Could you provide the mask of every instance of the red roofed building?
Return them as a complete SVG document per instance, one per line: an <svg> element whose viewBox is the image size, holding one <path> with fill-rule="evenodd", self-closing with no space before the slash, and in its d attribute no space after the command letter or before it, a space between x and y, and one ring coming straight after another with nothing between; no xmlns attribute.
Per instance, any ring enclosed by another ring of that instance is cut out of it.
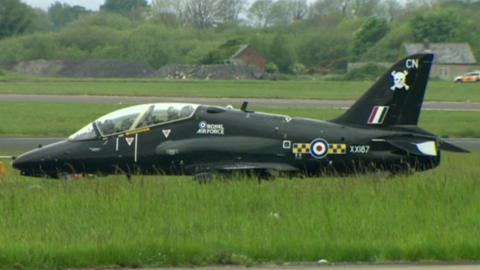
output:
<svg viewBox="0 0 480 270"><path fill-rule="evenodd" d="M255 66L261 70L262 71L264 71L267 63L267 59L261 54L252 46L247 44L243 45L241 45L239 49L233 54L227 62L236 65L244 65Z"/></svg>

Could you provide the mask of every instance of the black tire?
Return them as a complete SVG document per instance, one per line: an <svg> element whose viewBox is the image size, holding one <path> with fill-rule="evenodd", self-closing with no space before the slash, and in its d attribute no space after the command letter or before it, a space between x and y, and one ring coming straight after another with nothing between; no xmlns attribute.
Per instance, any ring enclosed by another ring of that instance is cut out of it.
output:
<svg viewBox="0 0 480 270"><path fill-rule="evenodd" d="M214 174L210 172L204 172L202 173L198 173L193 176L193 180L199 183L200 184L204 184L212 182L214 178Z"/></svg>

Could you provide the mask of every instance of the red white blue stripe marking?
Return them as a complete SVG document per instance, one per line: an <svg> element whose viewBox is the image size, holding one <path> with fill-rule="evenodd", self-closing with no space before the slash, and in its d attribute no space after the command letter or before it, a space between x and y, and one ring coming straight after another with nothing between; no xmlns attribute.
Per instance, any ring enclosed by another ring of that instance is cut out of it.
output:
<svg viewBox="0 0 480 270"><path fill-rule="evenodd" d="M389 109L389 107L387 106L374 106L368 119L368 124L372 124L376 125L383 124L384 121L386 116Z"/></svg>

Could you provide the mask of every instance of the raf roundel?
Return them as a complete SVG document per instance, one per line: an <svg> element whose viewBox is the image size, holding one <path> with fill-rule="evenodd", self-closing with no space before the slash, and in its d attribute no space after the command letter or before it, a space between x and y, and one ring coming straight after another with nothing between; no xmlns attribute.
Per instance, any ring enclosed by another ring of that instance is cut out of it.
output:
<svg viewBox="0 0 480 270"><path fill-rule="evenodd" d="M310 145L310 153L313 157L317 159L321 159L325 157L328 153L328 143L326 140L322 139L316 139L312 141Z"/></svg>

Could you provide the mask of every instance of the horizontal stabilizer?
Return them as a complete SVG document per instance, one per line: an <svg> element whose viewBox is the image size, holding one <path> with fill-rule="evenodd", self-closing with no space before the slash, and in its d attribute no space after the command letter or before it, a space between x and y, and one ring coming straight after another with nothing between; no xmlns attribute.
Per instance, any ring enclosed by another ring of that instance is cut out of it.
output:
<svg viewBox="0 0 480 270"><path fill-rule="evenodd" d="M455 145L444 140L441 140L440 142L440 146L441 150L442 150L459 153L469 153L471 152L467 150Z"/></svg>
<svg viewBox="0 0 480 270"><path fill-rule="evenodd" d="M418 155L423 155L415 146L415 145L408 142L394 141L387 141L389 144L399 149L411 154Z"/></svg>
<svg viewBox="0 0 480 270"><path fill-rule="evenodd" d="M437 146L435 141L427 141L419 142L404 140L398 140L392 139L394 140L386 140L386 142L400 150L407 152L407 153L419 156L436 156L438 155L438 151Z"/></svg>

